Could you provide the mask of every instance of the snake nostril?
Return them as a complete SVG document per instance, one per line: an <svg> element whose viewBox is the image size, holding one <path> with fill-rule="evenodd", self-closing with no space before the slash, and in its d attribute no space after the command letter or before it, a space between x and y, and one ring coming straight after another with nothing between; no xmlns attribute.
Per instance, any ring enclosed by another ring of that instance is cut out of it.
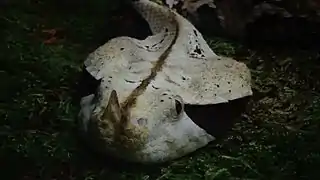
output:
<svg viewBox="0 0 320 180"><path fill-rule="evenodd" d="M177 100L175 100L175 108L178 115L181 113L183 108L181 103Z"/></svg>

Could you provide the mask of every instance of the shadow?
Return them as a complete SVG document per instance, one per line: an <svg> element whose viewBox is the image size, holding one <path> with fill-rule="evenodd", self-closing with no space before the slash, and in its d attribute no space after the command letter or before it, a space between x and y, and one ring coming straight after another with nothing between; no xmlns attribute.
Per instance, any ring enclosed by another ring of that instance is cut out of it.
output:
<svg viewBox="0 0 320 180"><path fill-rule="evenodd" d="M268 46L278 48L283 48L281 47L289 48L312 49L316 49L320 48L320 23L310 21L306 18L302 17L294 17L286 18L276 15L264 15L255 21L255 22L247 24L246 29L246 35L245 42L250 46Z"/></svg>
<svg viewBox="0 0 320 180"><path fill-rule="evenodd" d="M204 5L197 9L198 18L197 19L187 16L188 19L205 35L212 38L219 37L243 43L250 47L261 46L265 46L279 48L286 48L315 49L320 48L320 23L316 19L318 15L311 14L305 17L300 17L296 16L290 17L286 17L276 14L271 15L267 14L263 14L253 22L250 22L245 25L244 31L234 35L228 34L229 30L224 28L218 18L217 9L211 8L207 5ZM240 9L244 7L237 7Z"/></svg>
<svg viewBox="0 0 320 180"><path fill-rule="evenodd" d="M205 131L213 136L218 139L224 137L227 133L241 116L241 114L245 112L247 105L251 97L246 97L233 100L227 103L223 103L211 105L193 105L185 104L185 111L190 118L199 126L205 130Z"/></svg>
<svg viewBox="0 0 320 180"><path fill-rule="evenodd" d="M105 43L109 40L116 37L126 36L142 40L151 35L152 35L152 33L146 20L133 8L131 4L124 1L119 7L109 13L110 18L108 22L109 23L101 22L101 26L102 25L99 29L97 33L99 36L98 44L101 45Z"/></svg>

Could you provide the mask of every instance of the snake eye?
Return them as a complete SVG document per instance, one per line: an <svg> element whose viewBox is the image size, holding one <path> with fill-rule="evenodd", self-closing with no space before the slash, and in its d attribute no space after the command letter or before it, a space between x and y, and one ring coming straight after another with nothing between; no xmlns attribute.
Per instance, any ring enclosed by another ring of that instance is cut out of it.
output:
<svg viewBox="0 0 320 180"><path fill-rule="evenodd" d="M181 103L177 100L175 100L175 108L178 115L182 112L183 107L182 103Z"/></svg>

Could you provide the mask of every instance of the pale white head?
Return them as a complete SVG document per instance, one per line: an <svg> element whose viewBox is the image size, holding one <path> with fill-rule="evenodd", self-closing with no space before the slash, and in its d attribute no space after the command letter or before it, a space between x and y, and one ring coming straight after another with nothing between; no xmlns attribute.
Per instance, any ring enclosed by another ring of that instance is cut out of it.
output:
<svg viewBox="0 0 320 180"><path fill-rule="evenodd" d="M85 63L86 69L94 78L101 81L96 93L82 98L80 115L83 133L94 148L101 152L105 152L130 161L143 162L162 162L178 158L206 145L215 138L192 121L185 111L185 104L192 105L209 105L228 102L228 101L252 95L250 84L251 79L249 70L244 64L231 59L218 56L211 50L201 35L192 24L182 17L169 9L156 4L147 0L141 0L133 3L138 12L147 20L154 35L150 36L142 41L128 37L118 37L111 40L89 55Z"/></svg>

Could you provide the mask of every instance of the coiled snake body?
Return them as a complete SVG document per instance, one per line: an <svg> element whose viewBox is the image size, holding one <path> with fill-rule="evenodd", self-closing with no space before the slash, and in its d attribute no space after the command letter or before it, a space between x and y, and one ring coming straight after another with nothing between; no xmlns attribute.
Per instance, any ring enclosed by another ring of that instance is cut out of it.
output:
<svg viewBox="0 0 320 180"><path fill-rule="evenodd" d="M170 9L147 0L134 1L133 5L148 23L153 34L142 41L129 37L119 37L112 39L90 54L85 62L86 70L96 79L101 81L96 93L83 97L81 101L81 110L79 114L81 131L90 146L100 152L107 153L129 161L148 163L162 162L175 159L194 151L216 138L196 124L188 115L185 107L189 105L212 105L227 102L252 95L250 72L246 65L230 58L217 56L209 47L199 31L187 20Z"/></svg>

